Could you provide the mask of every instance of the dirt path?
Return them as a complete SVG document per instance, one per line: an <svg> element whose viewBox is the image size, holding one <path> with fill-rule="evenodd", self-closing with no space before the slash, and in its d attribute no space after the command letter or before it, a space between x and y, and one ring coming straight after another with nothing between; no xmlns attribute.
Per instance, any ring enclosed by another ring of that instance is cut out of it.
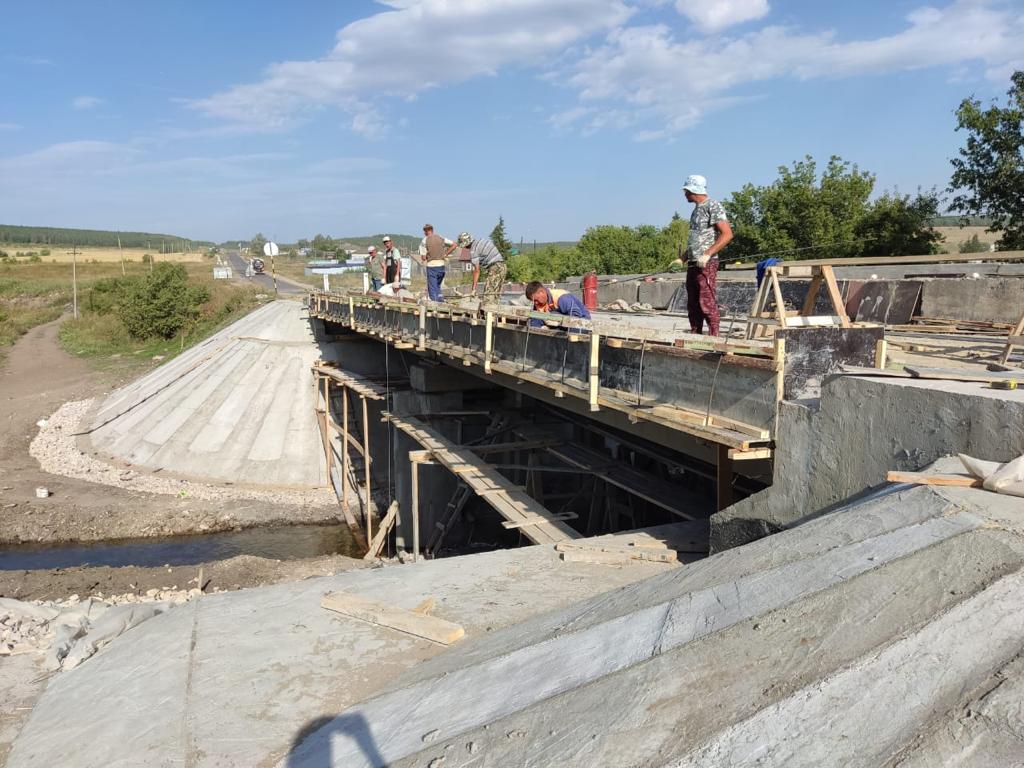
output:
<svg viewBox="0 0 1024 768"><path fill-rule="evenodd" d="M334 511L327 509L316 511L252 500L206 501L140 492L86 482L43 472L27 450L37 431L36 422L49 416L66 401L103 395L122 383L116 373L94 371L86 362L63 351L57 341L59 321L35 328L19 340L0 369L0 543L94 540L220 531L249 526L301 522L332 522ZM53 493L49 498L36 499L36 488L43 485Z"/></svg>

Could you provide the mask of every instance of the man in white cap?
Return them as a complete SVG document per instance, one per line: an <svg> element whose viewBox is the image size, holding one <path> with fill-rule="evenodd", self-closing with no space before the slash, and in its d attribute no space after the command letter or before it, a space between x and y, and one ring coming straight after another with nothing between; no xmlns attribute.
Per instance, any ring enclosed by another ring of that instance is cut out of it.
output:
<svg viewBox="0 0 1024 768"><path fill-rule="evenodd" d="M716 284L719 259L718 254L734 237L724 208L721 203L708 197L706 177L691 174L686 180L683 189L687 201L696 205L691 215L687 253L687 275L686 280L688 313L692 333L703 334L703 324L707 323L710 335L717 336L719 332L719 312L717 304Z"/></svg>
<svg viewBox="0 0 1024 768"><path fill-rule="evenodd" d="M383 257L385 272L384 281L389 284L396 282L400 278L401 264L401 254L399 249L393 245L392 239L388 234L381 239L384 247Z"/></svg>

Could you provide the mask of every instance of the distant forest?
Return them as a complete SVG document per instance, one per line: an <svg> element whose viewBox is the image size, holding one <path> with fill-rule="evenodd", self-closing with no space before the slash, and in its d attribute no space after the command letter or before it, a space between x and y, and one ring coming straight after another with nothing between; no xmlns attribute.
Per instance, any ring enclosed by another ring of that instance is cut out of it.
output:
<svg viewBox="0 0 1024 768"><path fill-rule="evenodd" d="M137 232L121 232L97 230L7 225L0 225L0 243L26 244L117 247L119 236L122 247L139 248L170 252L179 252L208 246L213 244L206 241L198 241L173 235Z"/></svg>

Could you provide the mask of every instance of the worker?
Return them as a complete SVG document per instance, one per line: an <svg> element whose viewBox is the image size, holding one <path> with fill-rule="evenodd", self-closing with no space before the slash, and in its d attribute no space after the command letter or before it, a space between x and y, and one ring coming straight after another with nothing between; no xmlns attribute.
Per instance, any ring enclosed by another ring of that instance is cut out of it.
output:
<svg viewBox="0 0 1024 768"><path fill-rule="evenodd" d="M426 268L427 290L430 300L437 302L443 302L442 285L445 275L446 258L455 249L455 242L435 234L433 226L426 223L423 228L424 236L419 249L421 260Z"/></svg>
<svg viewBox="0 0 1024 768"><path fill-rule="evenodd" d="M466 232L459 234L458 241L459 246L470 249L470 261L473 267L472 294L476 294L481 270L485 271L484 303L499 303L501 291L507 274L507 265L501 252L491 239L486 237L476 238Z"/></svg>
<svg viewBox="0 0 1024 768"><path fill-rule="evenodd" d="M690 175L686 180L683 189L686 200L695 206L691 215L687 253L687 272L686 279L688 314L692 332L698 334L703 333L703 324L707 323L710 335L719 336L719 316L716 287L719 260L717 255L734 237L724 208L720 202L707 196L707 179L699 175Z"/></svg>
<svg viewBox="0 0 1024 768"><path fill-rule="evenodd" d="M756 274L756 284L759 289L766 274L768 267L774 266L781 263L779 259L772 257L771 258L767 258L757 263L755 268Z"/></svg>
<svg viewBox="0 0 1024 768"><path fill-rule="evenodd" d="M368 249L367 266L367 271L370 276L371 288L373 292L379 292L382 286L385 274L383 261L376 247L371 245Z"/></svg>
<svg viewBox="0 0 1024 768"><path fill-rule="evenodd" d="M381 239L384 247L383 259L385 272L384 281L387 283L394 283L399 276L401 268L401 254L399 249L393 245L390 235L386 235Z"/></svg>
<svg viewBox="0 0 1024 768"><path fill-rule="evenodd" d="M526 297L532 301L534 311L545 312L556 312L564 316L591 319L589 311L579 298L565 290L552 288L548 289L541 282L535 281L526 285L525 292ZM534 326L540 326L544 323L537 318L531 319L530 324Z"/></svg>

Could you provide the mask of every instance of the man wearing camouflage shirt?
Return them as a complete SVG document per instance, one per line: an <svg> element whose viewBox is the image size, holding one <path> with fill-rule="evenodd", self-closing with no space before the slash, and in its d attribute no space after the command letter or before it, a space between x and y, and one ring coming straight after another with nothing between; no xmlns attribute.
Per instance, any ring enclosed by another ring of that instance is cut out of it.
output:
<svg viewBox="0 0 1024 768"><path fill-rule="evenodd" d="M703 325L706 320L710 335L717 336L719 332L719 312L717 304L716 284L719 259L718 254L734 237L724 208L720 202L709 198L707 194L707 181L702 175L691 175L686 180L683 189L687 201L696 204L691 217L687 253L687 274L686 281L688 312L692 333L703 334Z"/></svg>

